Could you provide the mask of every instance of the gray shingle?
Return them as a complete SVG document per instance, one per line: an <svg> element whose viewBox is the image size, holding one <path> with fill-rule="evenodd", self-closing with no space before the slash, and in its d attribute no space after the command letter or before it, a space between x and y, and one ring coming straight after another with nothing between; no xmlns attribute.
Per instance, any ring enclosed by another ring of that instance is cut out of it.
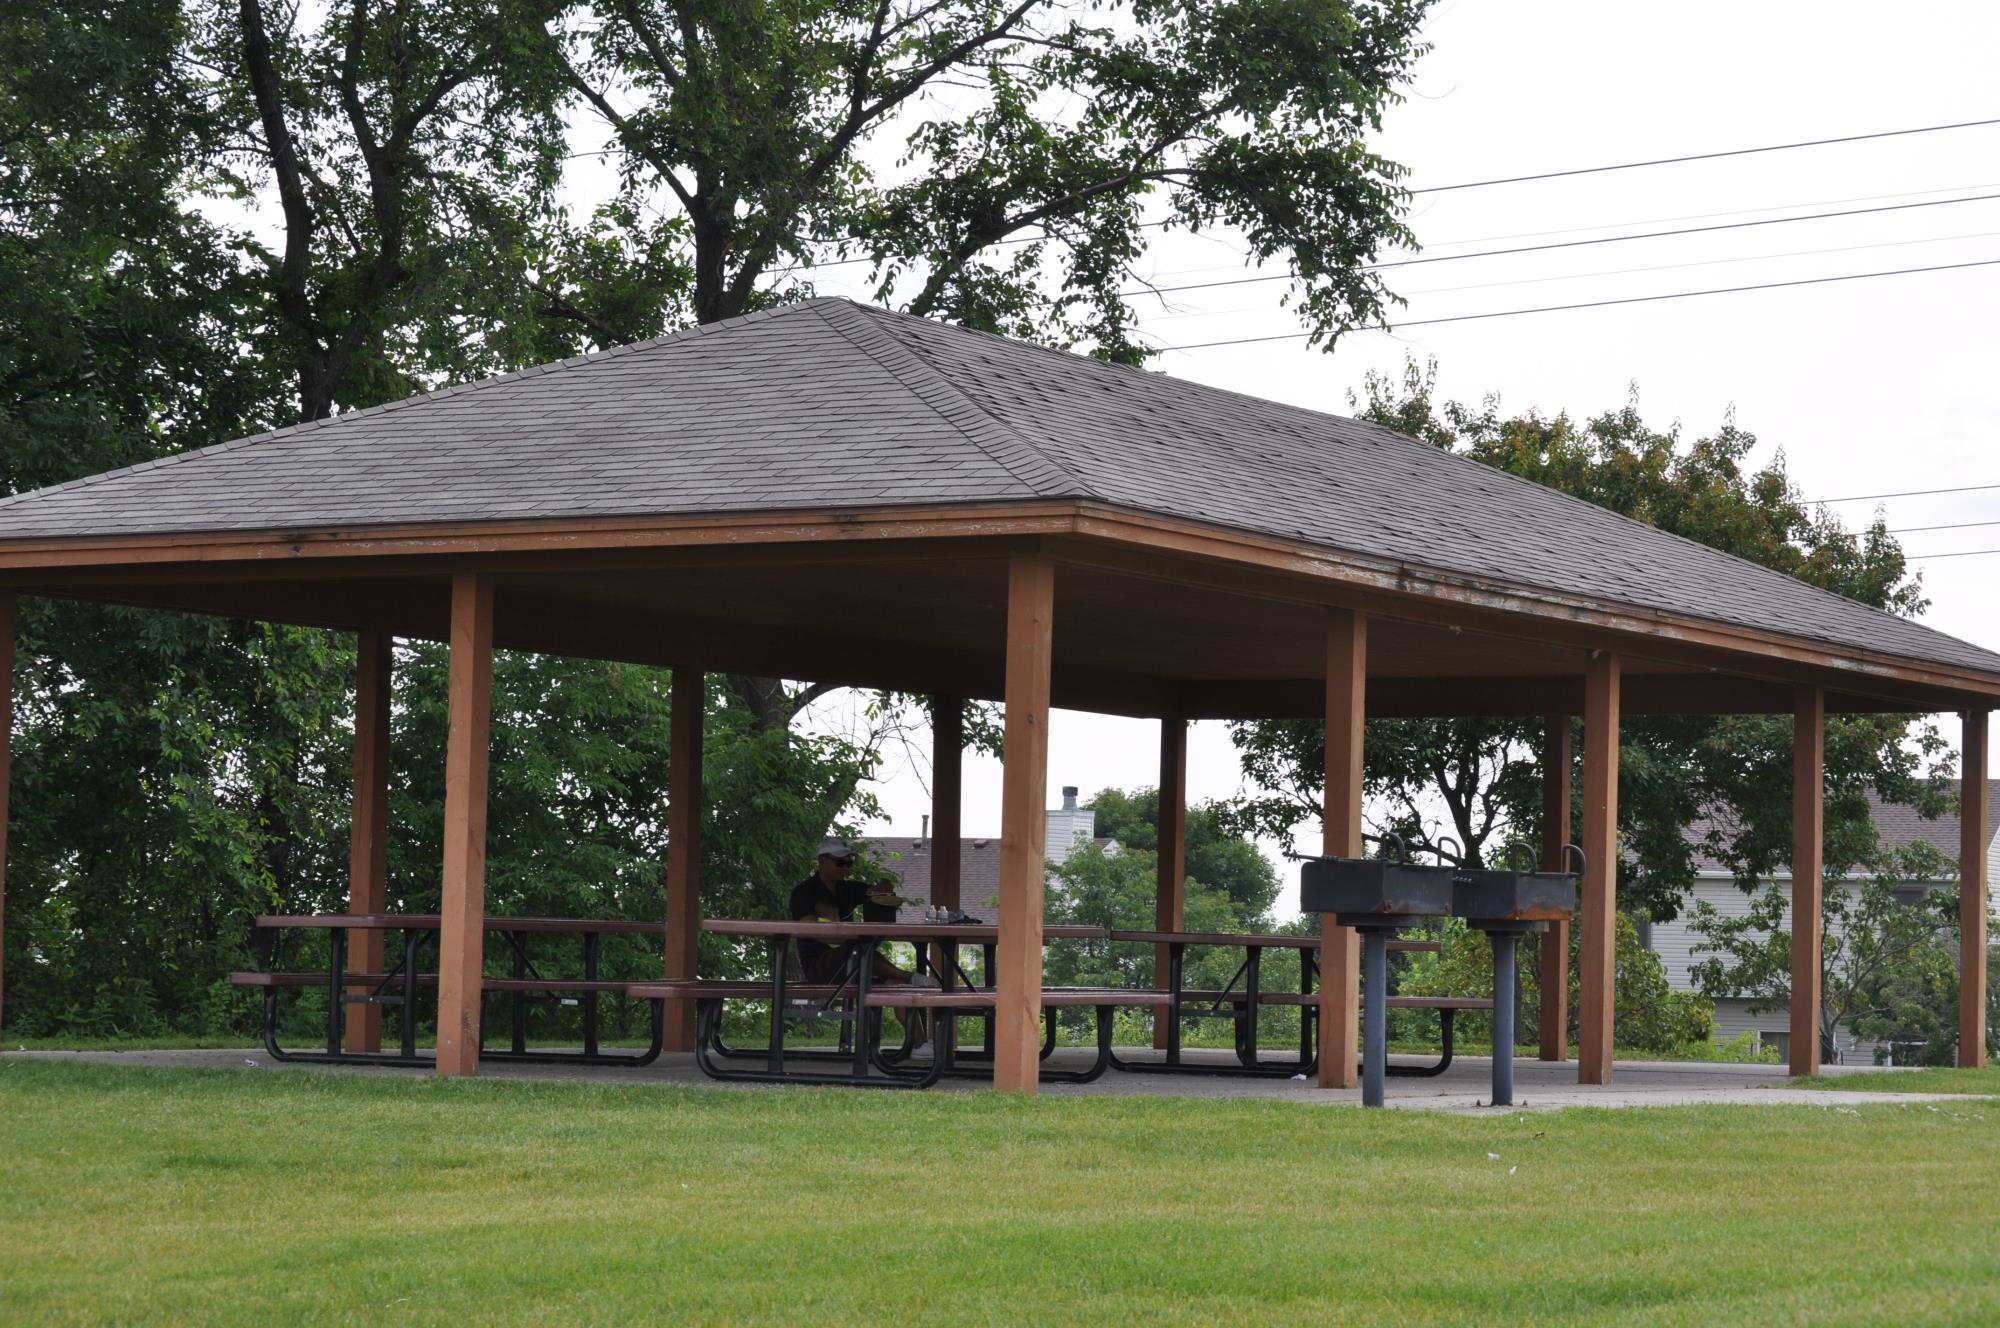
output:
<svg viewBox="0 0 2000 1328"><path fill-rule="evenodd" d="M660 515L1078 497L1297 541L1390 562L2000 674L1999 655L1382 428L833 299L819 299L0 500L0 539L358 527L506 519Z"/></svg>

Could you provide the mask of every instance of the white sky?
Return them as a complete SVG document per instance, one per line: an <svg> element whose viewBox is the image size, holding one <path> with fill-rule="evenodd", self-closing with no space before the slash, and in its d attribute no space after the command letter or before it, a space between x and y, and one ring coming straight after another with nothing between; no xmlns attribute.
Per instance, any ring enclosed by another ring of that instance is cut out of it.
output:
<svg viewBox="0 0 2000 1328"><path fill-rule="evenodd" d="M1621 405L1634 385L1647 420L1705 435L1732 411L1768 453L1783 448L1796 482L1813 498L2000 482L2000 408L1991 371L2000 348L2000 267L1352 335L1329 357L1291 341L1167 354L1155 367L1195 380L1342 414L1368 369L1398 374L1406 355L1438 358L1441 395L1470 401L1497 392L1505 409L1590 414ZM1414 187L2000 117L1992 70L2000 45L2000 5L1928 2L1886 15L1879 5L1808 3L1634 5L1460 0L1440 8L1409 100L1389 113L1379 150L1409 166ZM1420 197L1411 226L1431 254L2000 191L2000 126ZM1412 268L1391 283L1410 300L1404 320L2000 258L2000 200ZM1130 787L1157 781L1157 724L1059 711L1052 723L1049 786ZM1144 324L1165 345L1296 331L1275 284L1183 293ZM1998 556L1921 561L1933 627L2000 650L1989 590ZM1999 490L1883 503L1892 528L2000 519ZM1197 800L1234 794L1242 779L1222 725L1197 724L1190 744L1190 795ZM916 834L929 807L925 773L894 759L880 792L889 812L874 833ZM1240 251L1216 239L1179 238L1155 251L1155 271L1242 275ZM968 759L963 816L967 835L998 833L999 765ZM1911 554L2000 548L1998 526L1907 535ZM1876 503L1840 505L1849 521L1866 520Z"/></svg>

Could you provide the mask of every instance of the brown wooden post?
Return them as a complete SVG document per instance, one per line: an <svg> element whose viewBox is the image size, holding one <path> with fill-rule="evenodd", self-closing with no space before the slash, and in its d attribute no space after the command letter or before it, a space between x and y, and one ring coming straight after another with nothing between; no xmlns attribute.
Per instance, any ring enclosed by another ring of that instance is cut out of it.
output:
<svg viewBox="0 0 2000 1328"><path fill-rule="evenodd" d="M1054 594L1054 565L1045 554L1019 554L1010 559L1006 642L1001 874L997 971L994 1087L1001 1091L1032 1093L1038 1089L1041 1008L1046 779Z"/></svg>
<svg viewBox="0 0 2000 1328"><path fill-rule="evenodd" d="M367 627L358 633L350 852L350 913L380 913L386 908L386 880L392 642L390 634L379 627ZM345 1011L345 1046L349 1052L378 1052L381 1048L381 1006L355 1004ZM347 949L349 972L382 973L384 932L373 929L350 930Z"/></svg>
<svg viewBox="0 0 2000 1328"><path fill-rule="evenodd" d="M701 827L703 796L702 776L706 683L703 670L684 666L673 669L671 685L668 853L664 974L668 980L697 978L699 959ZM664 1048L680 1053L695 1049L695 1005L691 1000L673 1000L665 1003Z"/></svg>
<svg viewBox="0 0 2000 1328"><path fill-rule="evenodd" d="M436 1067L441 1075L470 1076L478 1074L483 967L484 895L494 586L489 574L462 572L453 574L450 620L449 690Z"/></svg>
<svg viewBox="0 0 2000 1328"><path fill-rule="evenodd" d="M1612 1081L1615 996L1616 883L1618 862L1617 815L1621 667L1618 655L1599 650L1588 661L1585 684L1584 831L1581 846L1587 858L1581 900L1583 934L1580 958L1579 1083L1604 1084Z"/></svg>
<svg viewBox="0 0 2000 1328"><path fill-rule="evenodd" d="M1794 757L1794 816L1792 862L1791 945L1790 1072L1796 1076L1818 1075L1821 1066L1820 1027L1822 984L1822 871L1824 831L1823 776L1825 701L1822 687L1801 685L1795 692Z"/></svg>
<svg viewBox="0 0 2000 1328"><path fill-rule="evenodd" d="M1187 722L1174 715L1162 719L1157 829L1156 930L1177 932L1184 927L1185 906ZM1171 1005L1154 1007L1153 1045L1161 1050L1167 1047ZM1166 987L1170 969L1170 947L1164 944L1155 946L1154 986L1159 990Z"/></svg>
<svg viewBox="0 0 2000 1328"><path fill-rule="evenodd" d="M1976 709L1963 715L1960 871L1961 982L1957 1065L1974 1069L1986 1065L1987 937L1988 892L1987 858L1990 836L1988 788L1988 713Z"/></svg>
<svg viewBox="0 0 2000 1328"><path fill-rule="evenodd" d="M962 771L964 703L962 697L941 695L933 697L932 816L930 903L956 910L962 905ZM941 968L955 960L954 947L933 946L932 967Z"/></svg>
<svg viewBox="0 0 2000 1328"><path fill-rule="evenodd" d="M1325 772L1323 806L1323 853L1328 856L1363 857L1361 820L1367 641L1366 616L1346 609L1330 609L1328 619L1325 724ZM1321 914L1318 1086L1325 1088L1353 1088L1357 1086L1359 1051L1359 943L1354 929L1337 925L1333 915Z"/></svg>
<svg viewBox="0 0 2000 1328"><path fill-rule="evenodd" d="M1566 868L1565 845L1569 842L1571 828L1573 741L1570 718L1564 714L1546 717L1542 754L1543 806L1541 825L1541 859L1544 870L1563 872ZM1540 1060L1560 1062L1567 1059L1567 996L1571 922L1567 920L1551 922L1541 938L1540 984Z"/></svg>
<svg viewBox="0 0 2000 1328"><path fill-rule="evenodd" d="M4 921L7 844L9 833L11 770L11 749L17 596L12 592L0 592L0 1026L4 1026Z"/></svg>

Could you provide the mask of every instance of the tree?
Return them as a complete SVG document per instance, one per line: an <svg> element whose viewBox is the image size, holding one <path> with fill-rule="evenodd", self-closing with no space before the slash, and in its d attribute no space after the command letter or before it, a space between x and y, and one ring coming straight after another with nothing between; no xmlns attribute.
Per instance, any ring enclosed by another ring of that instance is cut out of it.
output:
<svg viewBox="0 0 2000 1328"><path fill-rule="evenodd" d="M1368 151L1365 140L1423 48L1413 38L1431 0L1188 0L1086 7L1045 0L887 0L864 6L807 3L785 11L676 0L642 0L559 10L548 22L545 51L558 75L607 128L624 189L561 270L558 305L596 336L638 336L655 306L673 309L672 321L716 322L803 287L815 262L857 255L872 263L878 298L959 323L1059 343L1087 340L1113 359L1143 359L1126 294L1147 227L1241 230L1258 261L1283 259L1300 282L1299 308L1316 338L1379 319L1390 297L1368 262L1384 245L1403 242L1401 169ZM633 284L652 287L652 301L631 300ZM673 209L645 221L655 196ZM619 310L640 314L639 326L620 325Z"/></svg>
<svg viewBox="0 0 2000 1328"><path fill-rule="evenodd" d="M1949 1065L1955 1060L1958 986L1956 942L1958 901L1953 890L1922 887L1912 900L1908 883L1950 878L1954 866L1929 844L1920 842L1826 866L1822 910L1819 1032L1821 1056L1830 1062L1836 1056L1835 1033L1840 1026L1869 1041L1911 1047L1919 1062ZM1785 925L1790 903L1789 882L1766 881L1747 888L1751 900L1745 914L1725 916L1705 900L1695 905L1691 927L1702 938L1693 951L1712 955L1693 966L1696 983L1711 997L1750 997L1750 1013L1789 1009L1792 994L1791 929Z"/></svg>
<svg viewBox="0 0 2000 1328"><path fill-rule="evenodd" d="M1613 1041L1618 1048L1667 1055L1708 1040L1712 1030L1712 1005L1700 994L1672 990L1659 957L1641 944L1636 926L1622 913L1615 920ZM1396 990L1405 995L1484 997L1493 995L1492 951L1488 939L1456 919L1442 919L1436 926L1441 948L1436 955L1414 954ZM1530 1046L1540 1041L1540 977L1539 946L1526 942L1519 947L1520 965L1515 1028L1517 1044ZM1571 930L1565 1040L1573 1039L1579 1027L1581 926ZM1491 1035L1490 1015L1474 1012L1458 1015L1458 1028L1473 1037ZM1390 1018L1408 1028L1431 1019L1417 1012L1393 1011Z"/></svg>
<svg viewBox="0 0 2000 1328"><path fill-rule="evenodd" d="M1649 428L1634 403L1579 424L1566 415L1503 417L1493 398L1478 407L1433 404L1434 371L1411 364L1399 391L1379 375L1369 378L1362 417L1891 612L1914 616L1925 606L1920 586L1879 517L1866 531L1848 532L1833 515L1808 507L1786 475L1782 454L1754 474L1744 468L1756 439L1729 420L1713 435L1684 444L1677 431ZM1742 882L1764 878L1790 851L1791 720L1781 716L1630 717L1621 727L1619 901L1662 922L1677 916L1700 852L1727 863ZM1369 723L1363 768L1377 826L1394 829L1428 851L1441 848L1437 807L1460 845L1451 860L1490 861L1511 840L1533 841L1540 811L1539 720L1405 720ZM1865 792L1936 815L1948 805L1950 763L1935 725L1911 715L1830 716L1826 736L1828 847L1873 845ZM1319 814L1324 730L1317 722L1258 722L1233 726L1247 773L1273 792L1246 800L1232 812L1236 823L1281 837ZM1698 844L1686 830L1703 817L1708 827Z"/></svg>
<svg viewBox="0 0 2000 1328"><path fill-rule="evenodd" d="M1225 807L1211 802L1186 809L1185 876L1219 891L1233 902L1244 926L1265 926L1280 887L1275 868L1253 842L1228 830ZM1100 790L1087 804L1094 810L1096 834L1117 840L1125 857L1151 854L1150 861L1157 861L1159 797L1157 788L1147 787L1128 793L1113 789Z"/></svg>
<svg viewBox="0 0 2000 1328"><path fill-rule="evenodd" d="M296 379L296 420L319 420L336 410L400 398L427 386L512 368L533 348L524 257L535 221L548 210L564 146L549 90L520 75L521 27L540 18L540 6L435 0L419 5L346 0L311 19L303 10L282 10L275 25L265 0L218 1L201 14L191 54L214 72L206 87L221 123L244 127L214 164L224 183L246 202L275 193L282 221L275 248L250 233L243 238L269 297L276 350Z"/></svg>

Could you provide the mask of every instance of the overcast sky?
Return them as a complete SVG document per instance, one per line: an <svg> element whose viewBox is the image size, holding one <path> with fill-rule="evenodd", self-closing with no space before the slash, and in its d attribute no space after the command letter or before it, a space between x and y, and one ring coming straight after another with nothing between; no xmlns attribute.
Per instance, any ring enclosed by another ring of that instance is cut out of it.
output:
<svg viewBox="0 0 2000 1328"><path fill-rule="evenodd" d="M1620 406L1634 390L1648 422L1701 437L1732 413L1768 453L1782 448L1796 482L1815 499L2000 482L1993 369L2000 346L2000 266L1354 334L1329 355L1290 340L1165 354L1155 367L1194 380L1343 414L1367 370L1399 373L1406 357L1436 358L1443 396L1471 400L1497 393L1504 409L1591 414ZM2000 6L1982 3L1875 4L1684 3L1651 6L1458 0L1439 8L1409 99L1388 114L1379 150L1409 167L1412 188L2000 117L1992 69L2000 46ZM1420 195L1410 220L1425 256L2000 193L2000 125L1554 180ZM1411 267L1391 284L1409 300L1401 321L2000 259L2000 199ZM1052 725L1049 786L1133 787L1157 780L1157 724L1059 711ZM1177 293L1171 306L1148 305L1144 328L1165 346L1295 332L1277 282ZM1931 626L2000 650L1991 591L1999 556L1922 560ZM1252 275L1227 239L1183 237L1160 246L1148 261L1170 284ZM1885 501L1891 528L2000 520L2000 490ZM1242 780L1224 729L1198 724L1190 750L1190 788L1196 800L1232 795ZM928 805L924 773L896 759L880 791L890 814L873 832L915 835ZM996 834L1000 799L997 762L967 761L965 833ZM1902 536L1912 555L2000 548L1999 525ZM1876 502L1838 504L1850 522L1868 519Z"/></svg>

